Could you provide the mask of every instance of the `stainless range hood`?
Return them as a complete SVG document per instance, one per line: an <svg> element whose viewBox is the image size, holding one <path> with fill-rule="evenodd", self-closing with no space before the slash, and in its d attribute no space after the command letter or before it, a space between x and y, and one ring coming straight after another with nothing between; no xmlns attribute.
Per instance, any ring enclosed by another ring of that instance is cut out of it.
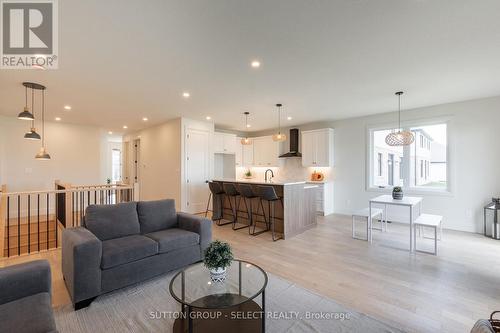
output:
<svg viewBox="0 0 500 333"><path fill-rule="evenodd" d="M287 153L283 154L279 156L280 158L297 157L302 157L302 155L299 151L299 129L295 128L290 130L289 138L290 142L290 151Z"/></svg>

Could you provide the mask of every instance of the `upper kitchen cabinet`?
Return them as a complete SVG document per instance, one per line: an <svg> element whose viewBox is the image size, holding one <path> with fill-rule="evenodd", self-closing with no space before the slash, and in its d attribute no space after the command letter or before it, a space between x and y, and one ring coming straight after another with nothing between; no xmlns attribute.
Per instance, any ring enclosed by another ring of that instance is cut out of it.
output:
<svg viewBox="0 0 500 333"><path fill-rule="evenodd" d="M247 167L253 166L254 164L254 147L253 140L251 145L242 145L242 166Z"/></svg>
<svg viewBox="0 0 500 333"><path fill-rule="evenodd" d="M261 137L253 138L253 165L257 167L275 167L279 164L278 160L279 156L279 142L273 141L271 136Z"/></svg>
<svg viewBox="0 0 500 333"><path fill-rule="evenodd" d="M302 165L305 167L334 167L334 130L329 128L325 129L306 131L302 131Z"/></svg>
<svg viewBox="0 0 500 333"><path fill-rule="evenodd" d="M236 149L235 154L235 166L238 167L242 167L243 165L243 149L244 145L241 144L242 137L236 137L235 140Z"/></svg>
<svg viewBox="0 0 500 333"><path fill-rule="evenodd" d="M229 154L235 154L238 146L236 141L237 139L235 134L232 134L216 132L214 134L214 152L216 153Z"/></svg>

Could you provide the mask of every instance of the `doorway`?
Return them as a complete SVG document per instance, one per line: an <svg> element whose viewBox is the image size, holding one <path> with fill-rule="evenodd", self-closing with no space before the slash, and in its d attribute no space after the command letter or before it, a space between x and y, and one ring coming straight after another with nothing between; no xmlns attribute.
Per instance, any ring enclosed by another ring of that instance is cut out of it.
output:
<svg viewBox="0 0 500 333"><path fill-rule="evenodd" d="M194 214L204 212L206 208L206 204L208 199L208 183L210 168L209 144L210 134L208 131L187 128L186 133L186 145L185 143L186 151L186 204L187 212Z"/></svg>

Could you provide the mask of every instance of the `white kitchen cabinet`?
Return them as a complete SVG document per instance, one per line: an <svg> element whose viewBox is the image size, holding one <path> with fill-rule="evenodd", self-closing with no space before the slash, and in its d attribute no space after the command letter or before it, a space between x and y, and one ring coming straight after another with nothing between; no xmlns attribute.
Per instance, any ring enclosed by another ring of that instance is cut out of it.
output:
<svg viewBox="0 0 500 333"><path fill-rule="evenodd" d="M235 166L238 167L242 167L243 165L243 149L244 145L241 144L241 139L243 138L237 137L235 139L236 150L235 148Z"/></svg>
<svg viewBox="0 0 500 333"><path fill-rule="evenodd" d="M302 165L305 167L330 167L334 166L334 139L333 135L334 133L333 129L326 128L328 129L323 129L307 131L302 131Z"/></svg>
<svg viewBox="0 0 500 333"><path fill-rule="evenodd" d="M236 135L234 134L215 132L214 135L214 152L216 153L229 154L235 154L236 152L237 147L236 142Z"/></svg>
<svg viewBox="0 0 500 333"><path fill-rule="evenodd" d="M246 167L250 167L254 165L254 145L253 143L250 145L242 145L242 166Z"/></svg>
<svg viewBox="0 0 500 333"><path fill-rule="evenodd" d="M278 160L279 156L279 142L273 141L271 136L261 137L253 138L253 157L254 161L253 165L257 167L275 167L279 164Z"/></svg>

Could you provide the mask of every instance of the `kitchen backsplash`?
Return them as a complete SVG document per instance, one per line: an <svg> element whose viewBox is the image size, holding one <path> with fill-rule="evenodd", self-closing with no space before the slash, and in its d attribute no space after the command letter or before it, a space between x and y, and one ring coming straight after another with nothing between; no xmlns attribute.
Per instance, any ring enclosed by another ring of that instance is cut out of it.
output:
<svg viewBox="0 0 500 333"><path fill-rule="evenodd" d="M311 174L315 171L322 172L325 177L325 181L329 181L333 180L333 173L332 168L326 167L320 167L316 168L312 167L303 167L301 158L281 158L279 161L279 167L272 167L268 169L273 170L276 181L297 181L310 180ZM247 169L250 169L255 180L263 181L265 177L265 171L269 168L263 167L255 167L247 168L241 167L236 169L236 175L237 179L242 179Z"/></svg>

